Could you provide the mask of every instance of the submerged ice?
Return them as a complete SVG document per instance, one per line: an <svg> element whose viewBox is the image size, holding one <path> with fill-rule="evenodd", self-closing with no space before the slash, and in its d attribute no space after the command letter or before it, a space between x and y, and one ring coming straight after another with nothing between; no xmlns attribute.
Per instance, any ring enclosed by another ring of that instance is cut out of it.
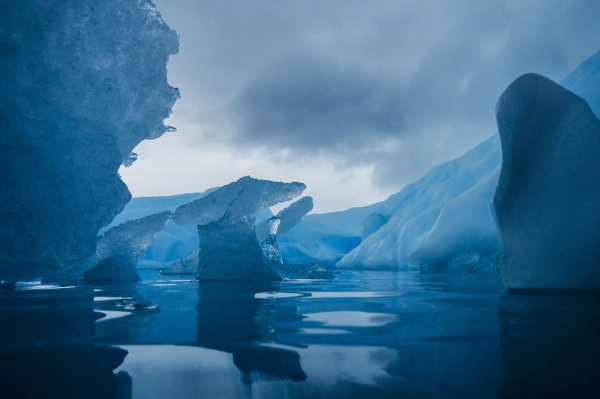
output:
<svg viewBox="0 0 600 399"><path fill-rule="evenodd" d="M130 164L136 156L131 151L140 141L159 137L168 129L163 124L179 94L166 80L166 64L170 55L178 50L178 36L163 21L150 0L64 1L2 1L0 16L0 32L2 52L0 59L1 92L11 94L0 97L0 129L11 134L0 135L0 185L4 188L0 194L0 219L4 225L0 232L0 280L14 280L72 272L88 257L94 254L98 230L110 222L130 199L129 191L119 177L118 170L121 164Z"/></svg>

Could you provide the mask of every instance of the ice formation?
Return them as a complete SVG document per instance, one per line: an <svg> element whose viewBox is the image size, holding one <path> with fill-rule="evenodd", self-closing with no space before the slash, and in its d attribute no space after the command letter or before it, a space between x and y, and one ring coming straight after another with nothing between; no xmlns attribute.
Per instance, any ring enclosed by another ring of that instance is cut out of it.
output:
<svg viewBox="0 0 600 399"><path fill-rule="evenodd" d="M257 238L261 243L269 237L269 235L275 235L279 236L288 232L298 224L306 214L312 210L314 206L312 197L307 196L296 201L273 217L258 224L257 223L256 230ZM280 223L274 223L276 218Z"/></svg>
<svg viewBox="0 0 600 399"><path fill-rule="evenodd" d="M445 263L465 253L477 252L481 249L460 242L460 237L454 237L452 232L457 225L470 226L463 229L465 234L478 229L477 224L481 221L471 219L469 214L463 214L462 209L469 208L469 202L478 202L466 192L473 190L474 194L482 192L489 196L481 209L471 210L477 214L488 212L491 218L490 203L494 184L476 187L479 182L492 175L500 163L500 150L497 136L493 136L458 159L437 166L419 180L409 185L399 193L387 200L398 205L389 213L383 214L388 217L388 222L361 242L359 246L355 248L337 263L338 268L376 268L419 269L422 263L436 271L442 271ZM452 237L455 243L443 243L447 247L439 246L435 242L436 235L442 237ZM492 223L491 230L485 231L486 241L494 242L495 228ZM444 209L444 219L437 221ZM428 253L427 248L432 248L434 252ZM475 245L474 240L468 240ZM468 203L461 204L462 200ZM409 261L420 250L417 255Z"/></svg>
<svg viewBox="0 0 600 399"><path fill-rule="evenodd" d="M141 262L148 263L162 264L182 259L198 249L198 235L196 226L186 225L179 225L169 220L162 231L158 233L148 249L141 258ZM208 190L201 193L190 193L171 196L151 197L142 197L134 198L126 205L124 210L103 230L114 227L125 222L132 220L140 219L150 215L167 211L174 211L177 207L202 197L212 190Z"/></svg>
<svg viewBox="0 0 600 399"><path fill-rule="evenodd" d="M166 211L160 213L124 223L110 229L98 238L96 253L84 262L80 271L85 271L84 282L127 282L140 281L136 269L139 260L159 232L163 229L165 224L170 218L171 212Z"/></svg>
<svg viewBox="0 0 600 399"><path fill-rule="evenodd" d="M194 252L182 259L177 260L172 262L165 268L161 269L161 274L167 274L165 275L174 274L186 274L197 275L199 271L200 254L200 250L195 250Z"/></svg>
<svg viewBox="0 0 600 399"><path fill-rule="evenodd" d="M27 1L3 1L0 6L0 32L2 54L0 58L1 92L11 94L0 97L0 129L5 133L0 136L0 219L4 225L0 232L0 280L15 280L70 272L95 251L98 229L108 224L130 199L130 194L118 174L119 166L133 161L131 151L141 140L157 138L168 129L162 124L180 94L166 82L166 62L178 50L178 36L163 21L150 0L65 1L61 0Z"/></svg>
<svg viewBox="0 0 600 399"><path fill-rule="evenodd" d="M326 214L309 215L292 231L279 238L279 244L284 257L296 263L316 261L323 264L336 264L340 267L351 268L385 268L421 270L432 272L474 270L493 264L499 248L497 233L491 209L491 202L494 191L494 180L501 163L501 147L496 135L455 160L438 166L412 184L383 202L360 208ZM600 52L585 61L563 81L563 85L586 99L596 114L600 116Z"/></svg>
<svg viewBox="0 0 600 399"><path fill-rule="evenodd" d="M289 264L282 255L279 245L279 238L281 235L291 231L314 206L312 197L303 197L286 208L273 217L256 226L256 233L262 249L265 261L269 264L283 277L287 279L296 279L300 278L309 279L324 279L333 278L333 274L324 267L315 262L299 264Z"/></svg>
<svg viewBox="0 0 600 399"><path fill-rule="evenodd" d="M312 210L314 206L312 197L303 197L280 212L275 216L256 225L256 235L263 251L263 255L268 262L279 265L284 263L278 242L278 237L283 234L289 231L298 224L305 215Z"/></svg>
<svg viewBox="0 0 600 399"><path fill-rule="evenodd" d="M491 258L496 258L499 246L496 224L491 211L491 200L497 184L499 172L499 167L480 180L471 188L445 204L441 210L435 223L429 232L427 238L409 258L409 264L425 272L478 271L482 266L491 263L485 261Z"/></svg>
<svg viewBox="0 0 600 399"><path fill-rule="evenodd" d="M214 191L202 198L177 208L173 215L173 220L178 224L197 224L200 243L199 276L200 280L279 280L283 278L264 258L255 230L256 213L261 209L295 198L303 192L306 186L301 182L285 183L254 179L247 176Z"/></svg>
<svg viewBox="0 0 600 399"><path fill-rule="evenodd" d="M508 289L600 290L600 269L597 264L600 257L600 122L585 100L541 75L527 74L517 79L507 88L498 101L496 114L502 146L503 160L500 177L494 200L494 206L501 237L503 253L500 269L503 280Z"/></svg>

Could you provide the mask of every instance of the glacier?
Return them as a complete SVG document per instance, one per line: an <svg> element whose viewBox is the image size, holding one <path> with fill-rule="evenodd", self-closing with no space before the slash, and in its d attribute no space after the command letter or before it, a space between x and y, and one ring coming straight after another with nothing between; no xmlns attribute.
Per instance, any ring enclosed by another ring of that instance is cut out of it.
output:
<svg viewBox="0 0 600 399"><path fill-rule="evenodd" d="M180 92L167 83L166 65L170 56L178 51L178 35L165 24L151 0L64 1L45 0L41 1L3 1L0 5L1 73L0 89L5 95L0 98L0 129L8 134L0 135L0 219L4 223L0 233L0 281L25 280L41 276L52 277L76 271L84 260L95 253L98 232L120 212L132 196L118 174L119 166L129 164L136 158L132 151L141 140L156 138L171 129L163 124Z"/></svg>
<svg viewBox="0 0 600 399"><path fill-rule="evenodd" d="M246 176L235 182L226 185L201 198L179 207L173 213L172 218L176 223L197 225L200 251L198 279L204 280L278 281L283 278L264 257L262 249L256 235L256 213L260 210L297 197L305 190L306 186L300 182L285 183L256 179Z"/></svg>
<svg viewBox="0 0 600 399"><path fill-rule="evenodd" d="M419 179L383 202L339 212L307 215L292 231L280 237L279 242L282 254L295 263L314 262L345 268L420 270L431 272L483 270L494 264L500 249L499 239L491 206L502 158L499 136L495 134L457 159L439 165ZM586 100L596 115L600 115L600 51L581 63L561 84Z"/></svg>
<svg viewBox="0 0 600 399"><path fill-rule="evenodd" d="M527 74L516 79L501 96L496 107L497 121L502 145L503 159L500 177L493 202L501 238L503 252L499 271L508 290L528 290L532 289L596 291L600 289L600 269L597 264L600 257L600 157L600 122L584 99L541 75Z"/></svg>
<svg viewBox="0 0 600 399"><path fill-rule="evenodd" d="M90 283L120 283L140 281L136 269L139 260L159 232L163 229L165 224L171 216L171 212L167 211L148 216L144 218L126 222L110 229L98 238L96 253L84 261L77 273L84 272L83 281Z"/></svg>

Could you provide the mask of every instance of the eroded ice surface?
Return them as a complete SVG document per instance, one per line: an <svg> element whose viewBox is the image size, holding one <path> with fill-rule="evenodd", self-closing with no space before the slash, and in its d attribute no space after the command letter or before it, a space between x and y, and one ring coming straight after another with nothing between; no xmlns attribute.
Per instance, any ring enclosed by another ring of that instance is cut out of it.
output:
<svg viewBox="0 0 600 399"><path fill-rule="evenodd" d="M180 93L166 82L166 66L169 56L178 50L178 36L164 22L150 0L65 1L53 0L34 1L2 1L0 16L0 36L2 40L2 56L0 60L0 91L7 94L0 97L0 129L7 133L0 136L0 219L4 225L0 232L0 280L16 280L55 275L74 268L94 252L98 230L108 224L130 199L130 194L118 174L119 165L132 161L131 152L141 140L157 138L167 130L163 123Z"/></svg>

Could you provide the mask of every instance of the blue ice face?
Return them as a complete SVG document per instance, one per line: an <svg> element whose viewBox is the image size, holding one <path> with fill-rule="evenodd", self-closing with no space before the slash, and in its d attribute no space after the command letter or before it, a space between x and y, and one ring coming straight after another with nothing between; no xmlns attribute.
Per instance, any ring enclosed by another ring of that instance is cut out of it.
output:
<svg viewBox="0 0 600 399"><path fill-rule="evenodd" d="M131 195L117 173L119 166L128 159L132 149L143 139L159 137L166 129L163 123L179 93L166 82L166 64L169 56L178 50L178 36L165 24L151 2L146 0L74 1L49 1L4 2L0 14L0 35L3 39L0 66L2 92L11 94L0 98L0 128L3 133L0 148L0 187L0 219L3 223L0 239L0 281L55 274L73 268L94 252L98 230L109 223L128 201Z"/></svg>

